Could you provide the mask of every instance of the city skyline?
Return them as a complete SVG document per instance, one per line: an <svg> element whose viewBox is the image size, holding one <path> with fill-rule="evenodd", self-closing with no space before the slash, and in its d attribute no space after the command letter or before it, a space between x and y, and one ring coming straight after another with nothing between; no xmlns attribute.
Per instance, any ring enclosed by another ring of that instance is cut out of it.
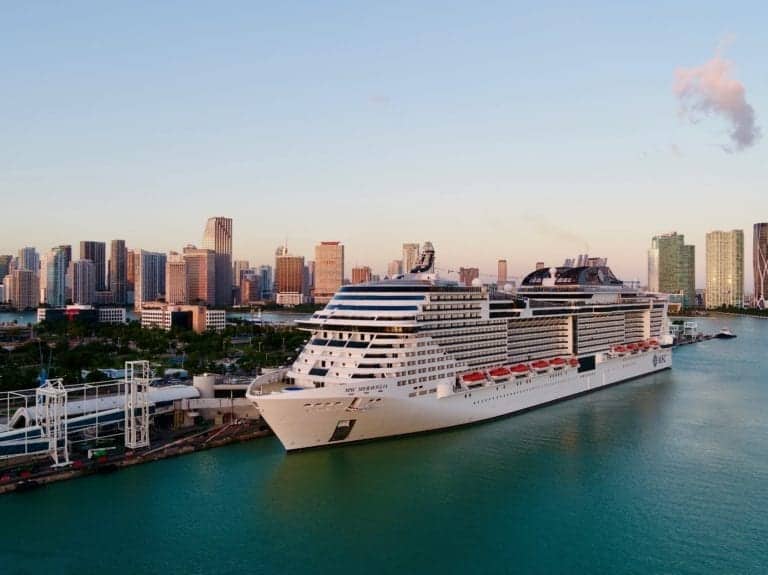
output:
<svg viewBox="0 0 768 575"><path fill-rule="evenodd" d="M238 216L233 258L268 263L275 245L287 237L291 251L310 257L315 243L330 237L349 246L346 258L384 272L385 262L400 258L400 243L432 240L445 267L475 266L492 275L497 258L508 259L510 272L522 275L537 260L555 263L582 251L605 256L619 277L643 279L648 237L676 229L701 249L710 229L747 229L768 215L750 213L764 195L763 141L757 136L734 145L730 121L713 112L688 121L701 74L718 69L742 89L746 104L755 106L753 124L743 126L751 136L763 127L768 90L759 55L768 52L768 41L762 28L768 8L760 3L741 13L726 6L695 6L696 26L691 26L692 3L669 5L652 2L639 5L566 4L533 10L512 6L438 8L438 4L328 7L233 4L218 8L213 22L204 6L190 2L182 22L172 6L90 7L86 19L64 6L15 6L5 11L0 44L14 59L13 73L0 78L7 107L3 138L11 147L0 161L0 177L17 213L35 214L34 229L25 218L9 218L0 234L0 253L14 253L18 237L43 249L91 238L108 241L118 233L128 246L167 253L188 242L199 244L201 221L220 212ZM66 228L76 222L88 232L77 238ZM141 50L135 49L134 29L144 30ZM654 13L664 13L665 27L652 26ZM343 212L345 224L328 228L336 213ZM704 285L704 269L699 267L696 285Z"/></svg>

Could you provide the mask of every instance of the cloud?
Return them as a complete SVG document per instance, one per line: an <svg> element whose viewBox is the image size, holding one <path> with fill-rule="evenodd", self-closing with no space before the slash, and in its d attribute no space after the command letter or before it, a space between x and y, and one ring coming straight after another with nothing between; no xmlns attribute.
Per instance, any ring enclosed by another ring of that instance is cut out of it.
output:
<svg viewBox="0 0 768 575"><path fill-rule="evenodd" d="M726 151L739 151L754 145L761 135L761 130L756 124L754 108L746 101L744 84L732 77L732 63L717 53L714 57L700 66L692 68L680 68L675 71L674 92L680 101L682 113L693 123L697 123L701 115L717 115L723 117L731 124L732 130L730 134L732 146L723 146Z"/></svg>

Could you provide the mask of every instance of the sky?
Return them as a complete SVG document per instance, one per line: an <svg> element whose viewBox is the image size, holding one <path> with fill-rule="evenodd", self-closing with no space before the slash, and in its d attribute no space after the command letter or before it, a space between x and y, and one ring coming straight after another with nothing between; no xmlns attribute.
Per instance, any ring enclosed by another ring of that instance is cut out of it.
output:
<svg viewBox="0 0 768 575"><path fill-rule="evenodd" d="M745 229L747 291L751 285L752 223L768 220L766 143L760 133L768 129L768 3L762 2L442 2L33 2L0 2L0 253L14 253L25 244L44 249L63 243L123 238L131 248L165 251L200 242L207 216L233 216L235 258L270 264L276 247L287 240L289 250L312 260L314 244L326 239L345 242L347 268L366 264L382 274L406 241L434 242L439 269L479 266L483 273L494 274L498 258L507 258L511 275L525 275L539 259L553 265L582 252L606 257L619 278L646 280L647 252L652 235L676 230L697 246L697 284L704 285L705 232L715 229Z"/></svg>

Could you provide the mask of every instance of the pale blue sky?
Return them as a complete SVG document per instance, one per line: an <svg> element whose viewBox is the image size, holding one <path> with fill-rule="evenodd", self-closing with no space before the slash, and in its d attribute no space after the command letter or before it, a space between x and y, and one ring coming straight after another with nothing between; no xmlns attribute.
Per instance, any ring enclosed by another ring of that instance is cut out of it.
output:
<svg viewBox="0 0 768 575"><path fill-rule="evenodd" d="M765 141L737 154L725 154L729 128L721 118L706 118L694 126L681 119L672 89L675 68L703 65L726 37L731 39L725 51L765 132L768 109L768 3L643 2L456 3L452 2L0 3L0 254L30 244L41 248L88 239L126 238L129 246L162 251L200 242L206 216L227 214L235 219L235 256L271 264L275 247L287 237L291 250L311 258L318 240L345 241L348 265L367 264L382 272L388 260L399 257L402 241L434 241L440 267L478 265L491 274L499 257L506 257L514 274L526 273L539 258L554 264L587 248L592 255L606 255L619 276L645 279L646 250L654 233L676 230L696 244L700 280L704 270L704 233L711 229L743 228L751 262L751 224L768 218Z"/></svg>

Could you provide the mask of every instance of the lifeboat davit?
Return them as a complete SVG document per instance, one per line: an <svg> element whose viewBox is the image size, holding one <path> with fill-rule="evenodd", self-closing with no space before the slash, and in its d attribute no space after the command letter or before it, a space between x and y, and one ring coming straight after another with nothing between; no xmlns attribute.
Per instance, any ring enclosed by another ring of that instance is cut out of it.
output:
<svg viewBox="0 0 768 575"><path fill-rule="evenodd" d="M472 372L462 376L463 381L468 382L477 382L485 380L487 378L483 372Z"/></svg>

